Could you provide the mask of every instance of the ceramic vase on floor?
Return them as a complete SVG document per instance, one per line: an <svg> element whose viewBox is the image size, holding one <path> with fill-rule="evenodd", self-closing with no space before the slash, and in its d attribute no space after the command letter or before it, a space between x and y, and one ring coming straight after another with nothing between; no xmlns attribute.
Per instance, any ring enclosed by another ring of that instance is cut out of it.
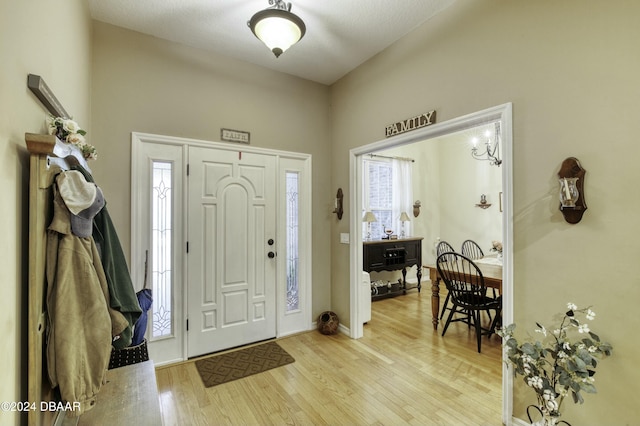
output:
<svg viewBox="0 0 640 426"><path fill-rule="evenodd" d="M329 311L325 311L319 315L317 322L317 326L319 331L323 334L328 335L334 334L338 331L339 321L337 314L333 312Z"/></svg>

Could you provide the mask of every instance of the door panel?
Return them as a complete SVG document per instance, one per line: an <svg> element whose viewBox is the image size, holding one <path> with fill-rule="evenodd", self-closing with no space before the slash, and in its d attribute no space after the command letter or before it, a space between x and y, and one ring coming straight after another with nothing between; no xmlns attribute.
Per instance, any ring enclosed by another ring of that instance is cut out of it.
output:
<svg viewBox="0 0 640 426"><path fill-rule="evenodd" d="M269 238L275 239L276 221L275 209L276 185L276 157L267 154L244 153L196 147L189 147L190 162L188 224L189 245L188 266L188 308L189 314L188 357L195 356L274 337L276 333L275 279L276 261L267 257Z"/></svg>

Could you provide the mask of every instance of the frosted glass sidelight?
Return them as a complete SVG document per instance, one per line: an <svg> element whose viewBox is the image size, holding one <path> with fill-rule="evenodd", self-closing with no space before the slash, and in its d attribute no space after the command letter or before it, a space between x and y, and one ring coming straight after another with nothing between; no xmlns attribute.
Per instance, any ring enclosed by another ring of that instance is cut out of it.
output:
<svg viewBox="0 0 640 426"><path fill-rule="evenodd" d="M173 324L172 295L173 291L172 242L172 196L173 166L171 162L154 161L152 167L152 204L151 208L152 230L151 253L152 251L151 273L153 297L152 312L152 338L156 339L173 335Z"/></svg>
<svg viewBox="0 0 640 426"><path fill-rule="evenodd" d="M287 299L286 308L287 312L298 310L300 305L299 288L299 188L299 173L295 172L286 172L286 251L287 281L287 291L286 295Z"/></svg>

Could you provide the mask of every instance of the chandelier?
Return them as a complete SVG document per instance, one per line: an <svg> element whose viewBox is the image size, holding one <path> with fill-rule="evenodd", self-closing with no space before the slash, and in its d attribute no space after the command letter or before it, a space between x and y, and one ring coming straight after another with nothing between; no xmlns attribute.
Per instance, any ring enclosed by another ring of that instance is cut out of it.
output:
<svg viewBox="0 0 640 426"><path fill-rule="evenodd" d="M492 142L491 137L492 135L490 131L485 131L486 142L482 145L484 145L481 150L478 146L478 138L473 138L472 142L473 146L471 150L472 157L478 160L483 160L490 161L491 165L501 166L502 161L500 158L500 123L496 121L495 126L494 138Z"/></svg>

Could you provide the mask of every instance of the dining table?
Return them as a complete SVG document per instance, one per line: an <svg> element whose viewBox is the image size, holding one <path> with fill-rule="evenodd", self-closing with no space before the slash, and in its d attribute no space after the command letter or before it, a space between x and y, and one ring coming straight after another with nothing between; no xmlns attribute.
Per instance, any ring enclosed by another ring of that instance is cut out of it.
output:
<svg viewBox="0 0 640 426"><path fill-rule="evenodd" d="M483 276L486 287L497 289L502 295L502 273L503 275L502 259L494 256L490 256L474 260L473 261L479 268ZM439 296L441 278L435 264L425 264L422 268L428 268L431 285L432 296L431 297L432 319L434 330L438 328L440 308L440 294Z"/></svg>

